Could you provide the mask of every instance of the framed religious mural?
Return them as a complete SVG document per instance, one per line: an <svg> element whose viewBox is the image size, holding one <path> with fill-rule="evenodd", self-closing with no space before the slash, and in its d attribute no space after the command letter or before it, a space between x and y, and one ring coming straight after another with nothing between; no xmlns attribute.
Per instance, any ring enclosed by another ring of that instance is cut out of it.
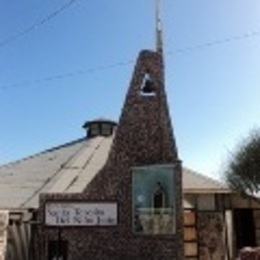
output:
<svg viewBox="0 0 260 260"><path fill-rule="evenodd" d="M172 165L152 165L150 166L136 167L132 168L132 191L133 213L133 229L135 233L144 234L174 234L175 232L175 192L174 169Z"/></svg>

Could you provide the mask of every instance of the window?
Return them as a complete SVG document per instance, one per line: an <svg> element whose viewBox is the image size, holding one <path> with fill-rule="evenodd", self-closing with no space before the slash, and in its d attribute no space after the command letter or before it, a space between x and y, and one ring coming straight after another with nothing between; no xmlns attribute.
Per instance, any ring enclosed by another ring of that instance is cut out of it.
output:
<svg viewBox="0 0 260 260"><path fill-rule="evenodd" d="M48 246L48 260L67 260L67 241L61 240L52 240L54 241L49 241Z"/></svg>
<svg viewBox="0 0 260 260"><path fill-rule="evenodd" d="M198 202L197 200L198 205L198 209L201 210L207 210L205 211L212 210L216 210L215 203L215 196L212 194L202 194L198 195Z"/></svg>
<svg viewBox="0 0 260 260"><path fill-rule="evenodd" d="M93 123L90 127L89 132L90 130L90 135L91 137L99 135L100 130L99 126L100 127L98 123L94 124Z"/></svg>
<svg viewBox="0 0 260 260"><path fill-rule="evenodd" d="M108 124L103 123L101 126L101 134L104 136L110 136L112 133L112 126Z"/></svg>

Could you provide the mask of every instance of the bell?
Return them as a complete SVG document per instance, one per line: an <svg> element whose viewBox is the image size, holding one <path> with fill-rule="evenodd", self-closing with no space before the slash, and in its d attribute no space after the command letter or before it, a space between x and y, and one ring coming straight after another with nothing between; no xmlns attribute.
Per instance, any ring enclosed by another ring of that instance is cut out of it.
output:
<svg viewBox="0 0 260 260"><path fill-rule="evenodd" d="M155 91L153 83L151 79L146 79L144 85L142 89L142 92L145 94L153 94Z"/></svg>

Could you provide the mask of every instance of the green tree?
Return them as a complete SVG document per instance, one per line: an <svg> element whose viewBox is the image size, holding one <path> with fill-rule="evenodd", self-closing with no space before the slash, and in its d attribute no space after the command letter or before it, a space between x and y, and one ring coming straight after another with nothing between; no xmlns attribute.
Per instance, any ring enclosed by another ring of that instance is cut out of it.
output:
<svg viewBox="0 0 260 260"><path fill-rule="evenodd" d="M227 165L226 169L224 173L225 174L225 178L230 187L236 190L241 193L250 195L254 195L260 191L260 128L251 132L248 137L243 140L237 148L234 153L232 153Z"/></svg>

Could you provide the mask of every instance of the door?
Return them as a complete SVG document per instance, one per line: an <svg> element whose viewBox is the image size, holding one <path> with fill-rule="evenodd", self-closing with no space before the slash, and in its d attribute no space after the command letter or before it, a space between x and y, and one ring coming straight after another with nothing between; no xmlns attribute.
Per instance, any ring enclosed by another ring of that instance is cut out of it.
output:
<svg viewBox="0 0 260 260"><path fill-rule="evenodd" d="M48 246L48 260L67 260L67 241L58 240L51 240L53 241L49 241Z"/></svg>
<svg viewBox="0 0 260 260"><path fill-rule="evenodd" d="M254 223L253 210L251 209L235 209L234 212L234 226L236 237L236 244L237 250L238 250L244 247L254 247L256 246L255 227Z"/></svg>

